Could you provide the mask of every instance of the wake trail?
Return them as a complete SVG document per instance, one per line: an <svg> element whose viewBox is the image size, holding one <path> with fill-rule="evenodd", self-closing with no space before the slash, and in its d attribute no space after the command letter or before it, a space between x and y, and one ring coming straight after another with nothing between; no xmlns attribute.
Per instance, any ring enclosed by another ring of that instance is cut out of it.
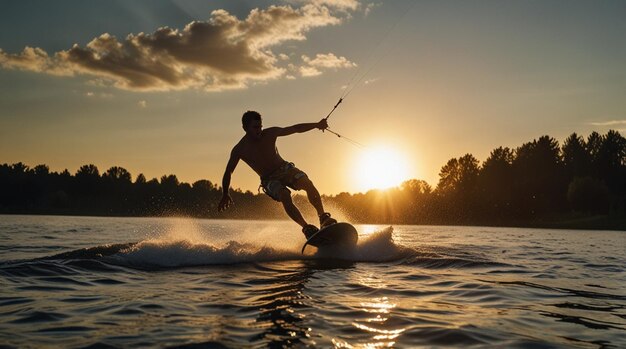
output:
<svg viewBox="0 0 626 349"><path fill-rule="evenodd" d="M75 250L33 260L19 262L21 267L29 266L39 268L46 268L47 263L78 266L87 269L95 268L100 269L105 265L124 267L143 270L153 270L175 268L250 263L275 262L294 260L341 260L353 262L388 263L399 265L411 265L426 268L463 268L496 266L503 265L480 257L464 255L460 257L448 254L449 248L431 249L427 251L395 243L393 237L393 227L388 227L366 235L360 236L357 245L352 248L340 246L320 249L308 248L305 254L300 254L300 245L282 246L280 240L273 245L270 240L260 245L254 242L244 242L230 241L220 244L197 240L180 239L180 236L148 239L143 241L118 244L109 244ZM0 268L7 272L13 263L3 263Z"/></svg>

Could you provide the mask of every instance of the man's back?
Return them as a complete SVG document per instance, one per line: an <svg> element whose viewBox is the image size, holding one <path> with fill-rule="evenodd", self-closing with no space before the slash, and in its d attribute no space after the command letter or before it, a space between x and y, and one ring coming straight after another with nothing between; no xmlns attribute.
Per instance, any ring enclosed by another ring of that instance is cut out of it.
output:
<svg viewBox="0 0 626 349"><path fill-rule="evenodd" d="M277 132L279 128L274 127L263 130L258 138L253 138L245 135L233 149L242 160L247 164L260 176L268 175L282 165L285 161L279 154L276 146Z"/></svg>

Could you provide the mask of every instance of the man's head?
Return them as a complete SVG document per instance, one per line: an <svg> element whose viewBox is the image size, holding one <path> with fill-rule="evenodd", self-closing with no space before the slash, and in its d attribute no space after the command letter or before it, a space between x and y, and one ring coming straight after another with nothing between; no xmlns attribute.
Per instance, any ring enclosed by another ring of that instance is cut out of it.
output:
<svg viewBox="0 0 626 349"><path fill-rule="evenodd" d="M258 112L254 111L248 111L243 114L242 119L242 126L246 133L247 134L256 138L260 137L262 129L262 117Z"/></svg>

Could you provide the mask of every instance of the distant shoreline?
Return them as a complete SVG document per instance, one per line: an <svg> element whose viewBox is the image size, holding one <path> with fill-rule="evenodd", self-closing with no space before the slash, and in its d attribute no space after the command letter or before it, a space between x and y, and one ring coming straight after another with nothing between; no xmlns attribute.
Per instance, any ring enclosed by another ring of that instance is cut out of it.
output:
<svg viewBox="0 0 626 349"><path fill-rule="evenodd" d="M451 223L419 223L403 222L399 223L385 222L367 222L349 221L353 224L363 224L399 226L406 225L431 226L456 226L479 227L518 228L554 229L561 230L588 230L611 231L622 231L626 232L626 218L614 218L604 215L596 215L594 216L588 216L558 220L552 219L528 221L522 221L500 224L484 222L475 224ZM287 216L284 219L273 217L264 218L260 217L248 218L218 217L200 217L174 214L170 215L114 215L58 213L15 213L0 212L0 216L4 215L9 216L43 216L76 217L111 218L185 218L219 220L256 221L290 221Z"/></svg>
<svg viewBox="0 0 626 349"><path fill-rule="evenodd" d="M439 181L434 188L422 179L408 179L393 188L370 190L364 193L343 192L335 195L322 195L325 209L336 217L356 223L473 226L503 226L569 229L626 230L626 139L618 131L610 130L604 136L594 132L585 138L573 133L561 144L550 136L543 136L514 148L496 147L482 163L470 153L451 159L441 168ZM218 212L218 204L223 196L224 188L209 180L201 179L191 183L180 182L173 173L149 180L141 173L134 178L125 168L113 166L102 173L95 164L82 165L73 175L67 170L52 173L45 163L31 167L21 162L0 165L0 212L15 214L42 214L92 216L147 217L178 216L221 219L286 219L283 206L264 194L227 188L235 205L224 212ZM317 213L305 195L295 194L292 200L309 222L317 222Z"/></svg>

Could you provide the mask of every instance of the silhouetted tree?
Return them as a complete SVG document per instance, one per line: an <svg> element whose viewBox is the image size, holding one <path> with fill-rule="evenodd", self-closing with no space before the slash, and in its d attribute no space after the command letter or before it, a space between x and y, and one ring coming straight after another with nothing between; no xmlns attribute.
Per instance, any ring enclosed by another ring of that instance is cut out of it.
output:
<svg viewBox="0 0 626 349"><path fill-rule="evenodd" d="M522 218L541 215L555 208L560 209L564 207L565 195L567 184L563 180L563 175L561 170L560 149L557 141L549 136L542 136L537 140L524 144L516 149L516 155L512 164L515 175L515 190L514 194L518 211Z"/></svg>
<svg viewBox="0 0 626 349"><path fill-rule="evenodd" d="M458 159L454 158L448 161L446 165L443 166L440 172L440 179L437 189L443 193L462 191L468 191L475 185L479 170L478 166L479 162L471 154L467 154Z"/></svg>
<svg viewBox="0 0 626 349"><path fill-rule="evenodd" d="M478 176L479 172L479 162L472 154L466 154L458 159L454 158L448 161L442 168L440 172L440 178L436 193L440 197L436 205L439 211L447 211L447 213L454 222L458 223L474 219L477 213L475 203Z"/></svg>
<svg viewBox="0 0 626 349"><path fill-rule="evenodd" d="M616 131L611 130L602 138L602 142L595 158L594 164L598 172L598 178L604 182L609 188L611 195L611 211L624 213L626 210L626 139Z"/></svg>
<svg viewBox="0 0 626 349"><path fill-rule="evenodd" d="M460 170L460 166L456 158L452 158L444 165L440 171L439 176L440 177L439 182L437 186L437 190L441 193L448 193L453 192L457 190L461 175Z"/></svg>
<svg viewBox="0 0 626 349"><path fill-rule="evenodd" d="M365 193L345 193L322 197L332 210L342 210L350 221L367 223L460 224L517 224L557 218L567 214L574 217L601 214L618 222L626 220L626 141L618 131L610 131L604 136L593 131L586 140L574 133L565 140L561 149L556 139L546 136L523 144L514 150L502 147L494 149L482 165L470 154L451 159L442 167L437 188L433 190L428 183L414 179L403 182L399 187L386 190L371 190ZM93 164L81 166L73 177L67 169L59 173L51 172L47 165L41 164L31 168L24 163L0 164L0 213L84 214L97 215L165 215L177 214L208 217L260 219L265 218L287 218L282 206L265 195L236 189L231 194L236 204L233 209L217 215L216 204L221 196L221 188L206 179L191 184L180 182L174 174L148 180L140 173L133 184L129 171L117 166L110 167L101 177L97 167ZM294 201L309 219L315 219L316 214L304 195L294 195Z"/></svg>
<svg viewBox="0 0 626 349"><path fill-rule="evenodd" d="M618 132L611 130L605 136L601 138L601 143L594 159L594 163L599 173L599 178L606 181L610 189L615 190L619 189L619 184L625 180L626 180L622 175L621 177L623 167L626 165L626 139L619 134Z"/></svg>
<svg viewBox="0 0 626 349"><path fill-rule="evenodd" d="M125 169L121 167L114 166L110 168L103 174L103 176L102 177L110 180L130 183L131 181L131 174Z"/></svg>
<svg viewBox="0 0 626 349"><path fill-rule="evenodd" d="M101 193L100 179L101 179L97 166L90 164L81 166L76 173L75 189L73 191L74 196L82 198L82 202L78 203L78 209L87 207L86 201L93 201L95 197Z"/></svg>
<svg viewBox="0 0 626 349"><path fill-rule="evenodd" d="M567 176L571 179L575 177L581 177L589 175L589 173L591 162L591 157L585 142L582 137L578 136L575 132L565 140L565 141L562 147L562 151L563 163Z"/></svg>
<svg viewBox="0 0 626 349"><path fill-rule="evenodd" d="M161 185L172 190L173 190L179 185L179 181L175 175L165 175L161 177L161 182L160 180Z"/></svg>
<svg viewBox="0 0 626 349"><path fill-rule="evenodd" d="M477 183L477 180L479 172L479 162L472 154L467 154L459 159L458 163L460 167L460 171L459 188L462 192L468 195L474 194L475 187Z"/></svg>
<svg viewBox="0 0 626 349"><path fill-rule="evenodd" d="M423 195L428 195L432 193L432 188L425 180L409 179L411 180L404 181L401 185L401 189L405 191L412 196L416 196L415 197Z"/></svg>
<svg viewBox="0 0 626 349"><path fill-rule="evenodd" d="M93 165L94 164L90 164L88 165L84 165L79 168L79 169L76 173L76 177L79 178L83 177L84 178L89 178L96 179L100 177L100 174L98 169L97 166Z"/></svg>
<svg viewBox="0 0 626 349"><path fill-rule="evenodd" d="M44 164L42 164L35 166L33 169L35 175L40 176L45 176L49 175L49 168L48 166Z"/></svg>
<svg viewBox="0 0 626 349"><path fill-rule="evenodd" d="M590 177L583 177L585 178L575 177L568 187L567 198L573 210L588 213L608 213L609 207L609 190L603 183Z"/></svg>
<svg viewBox="0 0 626 349"><path fill-rule="evenodd" d="M135 184L144 184L146 183L146 179L144 175L141 173L136 177Z"/></svg>
<svg viewBox="0 0 626 349"><path fill-rule="evenodd" d="M12 171L17 174L24 174L28 172L29 168L29 167L21 162L19 162L12 165L11 166Z"/></svg>
<svg viewBox="0 0 626 349"><path fill-rule="evenodd" d="M479 185L483 211L483 218L490 217L510 218L513 214L511 213L513 196L512 185L514 177L512 164L515 156L513 151L507 147L498 147L491 152L489 157L485 161L482 166L479 177Z"/></svg>
<svg viewBox="0 0 626 349"><path fill-rule="evenodd" d="M592 177L597 178L599 177L599 174L597 166L598 156L602 143L602 136L598 133L594 131L587 138L586 144L586 149L590 159L591 164L589 169Z"/></svg>
<svg viewBox="0 0 626 349"><path fill-rule="evenodd" d="M432 192L432 187L426 182L422 180L411 179L401 183L400 190L396 195L401 199L392 201L398 202L398 206L400 221L413 222L419 222L424 223L431 222L432 218L432 214L430 212L430 208L432 204L431 196Z"/></svg>

